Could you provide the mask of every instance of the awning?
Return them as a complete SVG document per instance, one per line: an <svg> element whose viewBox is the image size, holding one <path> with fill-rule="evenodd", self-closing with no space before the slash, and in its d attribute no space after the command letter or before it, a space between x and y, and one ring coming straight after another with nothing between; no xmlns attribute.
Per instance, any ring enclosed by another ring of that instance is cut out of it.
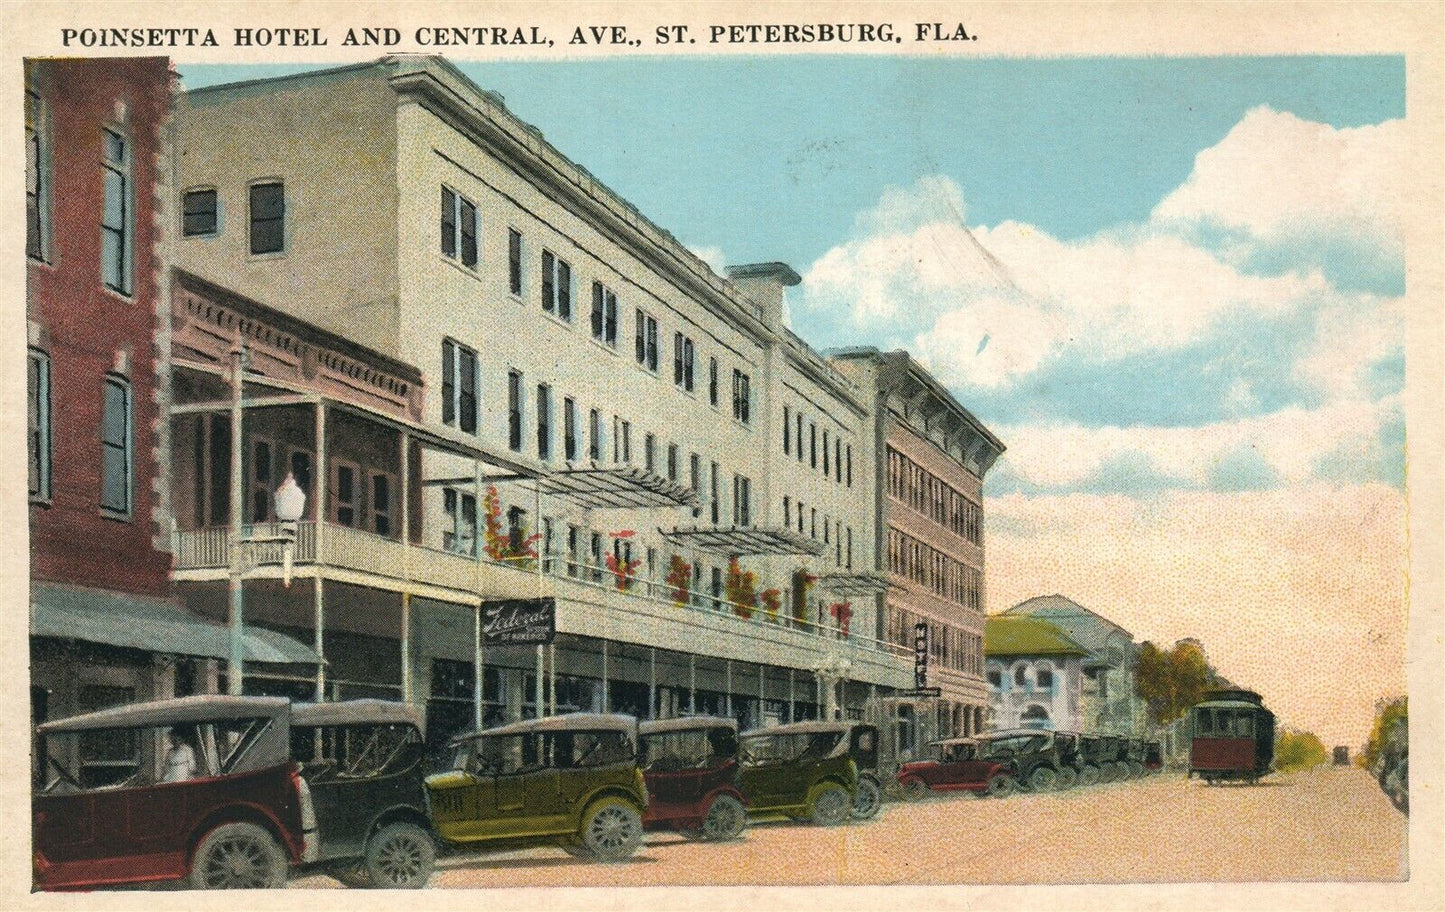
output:
<svg viewBox="0 0 1445 912"><path fill-rule="evenodd" d="M890 585L888 579L880 574L861 572L859 573L841 573L820 575L817 580L818 587L837 595L846 596L865 596L874 595L887 591Z"/></svg>
<svg viewBox="0 0 1445 912"><path fill-rule="evenodd" d="M538 486L542 493L568 498L580 506L592 509L637 509L667 507L695 507L698 503L697 494L689 488L640 467L632 466L601 467L593 465L554 471L534 478L522 475L496 475L486 477L488 481L521 481ZM426 484L456 484L468 482L472 479L429 479Z"/></svg>
<svg viewBox="0 0 1445 912"><path fill-rule="evenodd" d="M31 636L82 641L167 654L219 659L229 658L229 628L191 613L168 599L45 583L31 583ZM321 660L312 649L286 635L249 625L244 630L245 661L280 664L316 664Z"/></svg>
<svg viewBox="0 0 1445 912"><path fill-rule="evenodd" d="M712 527L690 526L658 530L665 541L680 547L689 547L726 555L803 554L816 555L823 553L828 547L823 542L795 534L786 529L749 526L724 526Z"/></svg>

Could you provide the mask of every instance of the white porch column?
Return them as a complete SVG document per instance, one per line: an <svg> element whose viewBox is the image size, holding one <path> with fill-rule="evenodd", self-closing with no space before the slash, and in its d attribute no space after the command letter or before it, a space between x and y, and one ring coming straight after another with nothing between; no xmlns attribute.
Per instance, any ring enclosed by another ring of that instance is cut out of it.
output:
<svg viewBox="0 0 1445 912"><path fill-rule="evenodd" d="M475 608L474 623L474 723L477 730L482 730L484 722L484 649L482 631L482 610L480 601Z"/></svg>
<svg viewBox="0 0 1445 912"><path fill-rule="evenodd" d="M313 498L314 524L314 605L314 649L319 659L317 667L315 699L319 702L326 700L326 673L324 639L324 591L323 572L325 529L325 494L327 490L326 433L326 407L324 401L316 400L315 433L316 462L313 471L313 490L307 493Z"/></svg>
<svg viewBox="0 0 1445 912"><path fill-rule="evenodd" d="M401 609L401 656L402 700L408 703L413 702L413 688L411 662L410 621L411 604L409 559L410 555L410 508L409 485L410 463L410 433L404 430L399 433L401 488L401 530L403 587Z"/></svg>
<svg viewBox="0 0 1445 912"><path fill-rule="evenodd" d="M649 708L650 718L656 719L658 716L656 662L656 647L649 647Z"/></svg>

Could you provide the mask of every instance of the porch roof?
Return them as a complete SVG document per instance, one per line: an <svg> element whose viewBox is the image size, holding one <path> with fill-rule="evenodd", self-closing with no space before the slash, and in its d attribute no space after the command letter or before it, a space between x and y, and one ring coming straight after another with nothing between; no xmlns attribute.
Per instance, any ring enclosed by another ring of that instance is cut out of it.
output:
<svg viewBox="0 0 1445 912"><path fill-rule="evenodd" d="M891 585L886 577L881 574L866 572L822 574L817 578L817 585L837 595L854 597L876 595L886 591Z"/></svg>
<svg viewBox="0 0 1445 912"><path fill-rule="evenodd" d="M665 541L680 547L689 547L725 555L777 555L798 554L819 555L827 548L822 542L799 535L785 529L750 526L728 526L706 527L694 525L676 527L670 530L658 528Z"/></svg>

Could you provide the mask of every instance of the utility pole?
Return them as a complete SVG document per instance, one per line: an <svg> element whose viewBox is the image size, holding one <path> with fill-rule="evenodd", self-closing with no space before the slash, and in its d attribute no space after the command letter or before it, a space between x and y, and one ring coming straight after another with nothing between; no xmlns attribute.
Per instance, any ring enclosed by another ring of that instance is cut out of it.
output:
<svg viewBox="0 0 1445 912"><path fill-rule="evenodd" d="M238 338L230 353L230 377L232 396L230 415L231 447L230 480L229 484L230 540L228 568L229 618L229 656L227 668L227 689L230 694L239 695L243 692L244 640L244 608L242 551L244 534L243 451L242 415L243 378L246 356L244 347Z"/></svg>

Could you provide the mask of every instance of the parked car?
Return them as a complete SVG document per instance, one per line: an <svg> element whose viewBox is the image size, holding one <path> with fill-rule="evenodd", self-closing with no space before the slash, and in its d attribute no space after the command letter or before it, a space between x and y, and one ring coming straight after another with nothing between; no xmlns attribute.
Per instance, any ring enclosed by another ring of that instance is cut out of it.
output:
<svg viewBox="0 0 1445 912"><path fill-rule="evenodd" d="M903 795L909 801L921 800L932 792L964 791L996 797L1006 797L1016 790L1017 782L1010 767L1005 763L979 758L979 741L972 738L954 738L934 743L938 758L904 763L896 775Z"/></svg>
<svg viewBox="0 0 1445 912"><path fill-rule="evenodd" d="M1113 782L1125 778L1128 774L1123 739L1112 735L1092 735L1083 737L1081 745L1084 767L1081 771L1081 780L1086 784L1096 784L1100 782Z"/></svg>
<svg viewBox="0 0 1445 912"><path fill-rule="evenodd" d="M875 817L882 807L884 778L880 762L880 734L877 726L859 721L834 720L798 723L817 733L837 732L845 739L847 752L857 768L857 783L851 815L855 820L866 820Z"/></svg>
<svg viewBox="0 0 1445 912"><path fill-rule="evenodd" d="M1054 787L1060 790L1066 790L1080 784L1080 771L1083 764L1081 748L1081 733L1057 730L1054 734L1055 746L1058 757L1058 777Z"/></svg>
<svg viewBox="0 0 1445 912"><path fill-rule="evenodd" d="M1408 717L1401 717L1395 721L1386 734L1374 770L1378 783L1396 809L1408 815L1409 803L1408 753L1409 745Z"/></svg>
<svg viewBox="0 0 1445 912"><path fill-rule="evenodd" d="M1130 738L1125 740L1125 761L1129 778L1142 778L1146 772L1145 764L1146 750L1145 743L1142 739Z"/></svg>
<svg viewBox="0 0 1445 912"><path fill-rule="evenodd" d="M39 725L43 784L33 798L33 877L39 889L81 889L184 878L191 888L263 888L284 886L288 866L317 859L316 823L309 788L290 756L289 701L281 698L204 695L127 705Z"/></svg>
<svg viewBox="0 0 1445 912"><path fill-rule="evenodd" d="M742 734L740 756L742 767L739 783L751 815L780 814L826 826L846 823L852 815L858 784L858 766L850 755L846 727L837 723L815 722L795 723L750 731Z"/></svg>
<svg viewBox="0 0 1445 912"><path fill-rule="evenodd" d="M310 788L318 825L319 859L337 879L352 887L422 888L432 874L437 848L425 810L424 769L424 714L420 708L399 702L367 699L342 702L293 705L291 720L292 757L301 765L301 775Z"/></svg>
<svg viewBox="0 0 1445 912"><path fill-rule="evenodd" d="M690 717L644 722L639 725L639 760L648 794L648 803L643 818L644 830L675 830L691 838L719 841L737 837L747 824L746 802L736 783L740 775L738 725L734 719L713 717Z"/></svg>
<svg viewBox="0 0 1445 912"><path fill-rule="evenodd" d="M642 844L642 816L648 804L646 786L636 758L637 719L624 715L577 713L518 722L453 739L453 770L426 777L425 784L432 828L446 843L461 846L505 848L523 844L554 843L570 853L613 862L632 856Z"/></svg>
<svg viewBox="0 0 1445 912"><path fill-rule="evenodd" d="M1035 729L1014 729L984 735L979 738L979 754L981 759L998 763L1006 767L1020 787L1035 792L1046 792L1055 788L1058 778L1060 763L1055 732Z"/></svg>
<svg viewBox="0 0 1445 912"><path fill-rule="evenodd" d="M1163 761L1162 744L1157 741L1148 741L1145 746L1145 754L1144 765L1147 772L1153 774L1161 772L1164 765Z"/></svg>

